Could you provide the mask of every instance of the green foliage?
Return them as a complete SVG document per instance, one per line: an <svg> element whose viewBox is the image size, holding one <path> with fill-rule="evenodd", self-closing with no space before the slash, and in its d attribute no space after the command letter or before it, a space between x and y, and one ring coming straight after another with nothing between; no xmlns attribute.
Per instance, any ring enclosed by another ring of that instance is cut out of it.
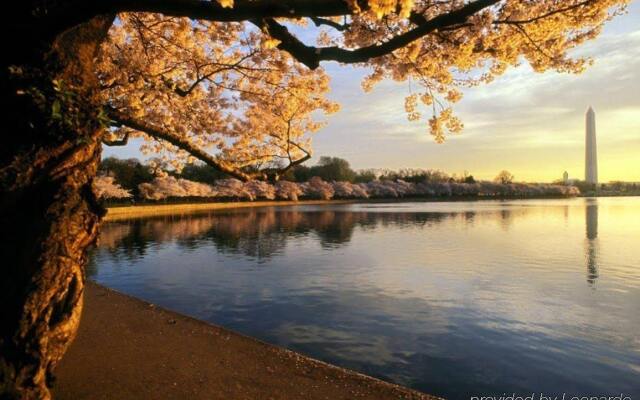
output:
<svg viewBox="0 0 640 400"><path fill-rule="evenodd" d="M229 176L221 172L216 169L205 164L186 164L180 174L177 174L178 177L192 181L210 184L213 185L216 180L229 178Z"/></svg>
<svg viewBox="0 0 640 400"><path fill-rule="evenodd" d="M103 175L113 176L118 184L125 189L129 190L136 199L140 198L138 186L139 184L152 181L154 177L149 167L144 165L138 160L134 158L128 159L119 159L114 157L110 157L102 160L99 169L99 173Z"/></svg>
<svg viewBox="0 0 640 400"><path fill-rule="evenodd" d="M296 182L304 182L309 180L311 176L310 167L303 165L298 165L288 171L281 179Z"/></svg>
<svg viewBox="0 0 640 400"><path fill-rule="evenodd" d="M97 127L107 128L111 125L111 121L103 108L94 106L79 95L77 89L60 79L53 79L40 86L34 85L17 94L30 96L34 104L43 111L44 115L48 115L48 125L52 127L58 127L50 132L71 132L79 134L74 140L78 143L84 143L90 140L89 136ZM13 73L23 73L23 71L13 69Z"/></svg>
<svg viewBox="0 0 640 400"><path fill-rule="evenodd" d="M576 181L572 183L572 184L580 189L581 193L585 195L594 195L595 193L595 189L596 189L595 185L588 183L585 181Z"/></svg>
<svg viewBox="0 0 640 400"><path fill-rule="evenodd" d="M336 157L328 157L322 156L317 165L311 167L309 172L312 177L317 176L326 181L343 181L352 182L355 180L356 174L350 166L349 161Z"/></svg>
<svg viewBox="0 0 640 400"><path fill-rule="evenodd" d="M376 170L369 169L365 170L362 170L357 172L355 176L354 182L357 183L367 183L373 181L377 179L377 175L375 171Z"/></svg>
<svg viewBox="0 0 640 400"><path fill-rule="evenodd" d="M380 180L390 180L395 181L399 179L407 182L416 183L442 183L455 181L451 176L442 171L437 170L413 169L407 168L409 169L401 169L397 171L391 170L382 170L379 177Z"/></svg>
<svg viewBox="0 0 640 400"><path fill-rule="evenodd" d="M61 80L53 79L52 84L54 95L50 108L51 122L61 125L66 129L78 131L81 126L85 123L87 117L80 106L81 102L78 101L75 91Z"/></svg>
<svg viewBox="0 0 640 400"><path fill-rule="evenodd" d="M322 156L317 165L309 167L302 165L298 165L287 172L281 179L296 182L304 182L308 181L313 177L319 177L326 181L343 181L354 182L357 174L350 166L349 161L336 157L328 157Z"/></svg>

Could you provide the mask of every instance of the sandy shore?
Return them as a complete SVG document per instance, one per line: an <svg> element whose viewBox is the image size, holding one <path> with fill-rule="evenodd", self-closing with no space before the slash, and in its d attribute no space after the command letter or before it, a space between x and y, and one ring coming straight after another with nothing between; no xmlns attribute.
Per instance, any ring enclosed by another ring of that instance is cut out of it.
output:
<svg viewBox="0 0 640 400"><path fill-rule="evenodd" d="M56 399L78 400L83 399L222 399L226 400L241 399L265 400L270 399L436 399L430 396L324 363L194 319L161 309L153 305L88 282L85 292L85 306L78 336L58 368L54 394Z"/></svg>

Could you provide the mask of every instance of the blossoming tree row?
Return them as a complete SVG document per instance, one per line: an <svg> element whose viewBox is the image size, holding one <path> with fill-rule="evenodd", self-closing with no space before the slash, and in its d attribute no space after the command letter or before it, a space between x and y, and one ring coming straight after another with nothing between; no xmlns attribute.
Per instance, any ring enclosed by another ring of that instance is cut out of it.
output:
<svg viewBox="0 0 640 400"><path fill-rule="evenodd" d="M367 183L327 182L318 177L313 177L309 181L301 183L282 181L272 184L262 181L243 182L237 179L224 179L216 181L215 186L170 176L156 178L151 182L139 184L142 199L154 201L176 198L196 198L246 200L266 200L333 199L393 199L411 197L494 197L498 198L507 197L576 196L580 194L578 188L571 186L544 184L512 183L505 184L485 181L473 183L444 182L440 183L432 182L413 183L400 180L375 180ZM112 177L98 177L94 184L97 195L105 199L119 199L130 198L131 194L114 182Z"/></svg>

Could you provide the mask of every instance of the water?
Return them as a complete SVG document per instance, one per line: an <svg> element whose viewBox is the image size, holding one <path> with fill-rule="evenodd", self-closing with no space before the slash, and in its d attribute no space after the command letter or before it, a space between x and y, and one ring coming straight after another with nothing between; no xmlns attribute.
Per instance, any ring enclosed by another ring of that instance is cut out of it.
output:
<svg viewBox="0 0 640 400"><path fill-rule="evenodd" d="M640 397L640 197L586 199L427 203L363 204L246 209L106 223L90 266L90 274L97 282L163 306L326 361L453 400L477 395L542 393L546 394L621 395Z"/></svg>

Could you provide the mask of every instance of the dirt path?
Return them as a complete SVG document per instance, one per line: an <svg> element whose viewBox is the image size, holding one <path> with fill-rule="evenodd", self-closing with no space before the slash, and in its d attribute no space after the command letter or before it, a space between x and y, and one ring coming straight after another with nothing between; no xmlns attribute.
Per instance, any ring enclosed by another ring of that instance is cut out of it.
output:
<svg viewBox="0 0 640 400"><path fill-rule="evenodd" d="M78 336L58 369L54 395L57 400L104 399L222 399L226 400L241 399L263 400L272 399L350 399L436 399L429 396L314 360L303 356L203 322L171 312L89 282L85 292L85 306Z"/></svg>

